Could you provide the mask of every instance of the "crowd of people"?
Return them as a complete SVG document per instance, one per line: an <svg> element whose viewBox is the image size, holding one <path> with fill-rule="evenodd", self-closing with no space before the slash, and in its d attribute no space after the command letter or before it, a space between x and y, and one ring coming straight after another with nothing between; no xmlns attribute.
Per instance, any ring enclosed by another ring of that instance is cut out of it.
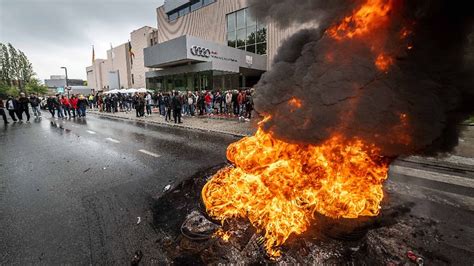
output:
<svg viewBox="0 0 474 266"><path fill-rule="evenodd" d="M9 96L6 100L0 99L0 112L5 124L9 124L6 114L8 114L14 122L22 122L25 117L27 122L29 122L31 117L30 112L30 106L35 118L42 118L41 105L41 99L36 94L32 94L27 97L24 93L20 93L20 97L15 97ZM46 97L46 108L51 114L54 119L57 115L58 118L67 118L86 117L86 109L89 104L88 100L82 95L73 95L70 97L58 94L59 95Z"/></svg>
<svg viewBox="0 0 474 266"><path fill-rule="evenodd" d="M220 91L182 92L182 91L147 93L137 93L133 95L116 93L112 94L96 95L93 99L91 105L102 112L130 112L134 109L137 117L144 117L152 115L152 111L155 107L159 114L164 117L165 121L171 121L172 114L175 123L181 123L181 116L205 116L222 115L238 117L243 120L250 120L252 115L253 105L252 90L231 90L221 93Z"/></svg>
<svg viewBox="0 0 474 266"><path fill-rule="evenodd" d="M252 90L249 89L245 90L231 90L223 92L217 91L183 92L179 91L167 92L124 94L104 94L100 93L86 96L73 94L69 97L61 94L47 97L45 107L50 113L53 118L67 119L66 118L86 117L86 112L87 108L96 109L101 112L132 112L134 109L137 117L144 117L151 116L154 109L160 115L164 117L165 121L172 121L172 116L175 123L182 123L182 116L205 116L222 115L232 117L237 117L242 120L250 120L252 116L253 106ZM28 123L30 119L29 105L35 117L41 118L41 100L37 95L32 94L28 97L22 92L19 97L15 98L10 96L6 101L0 100L0 113L3 117L5 124L8 123L6 115L7 111L14 122L22 121L25 116Z"/></svg>

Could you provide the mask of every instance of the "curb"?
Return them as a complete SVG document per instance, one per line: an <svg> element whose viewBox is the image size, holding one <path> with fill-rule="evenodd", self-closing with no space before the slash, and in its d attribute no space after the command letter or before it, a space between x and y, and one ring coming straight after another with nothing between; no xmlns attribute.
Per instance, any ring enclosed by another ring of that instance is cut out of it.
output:
<svg viewBox="0 0 474 266"><path fill-rule="evenodd" d="M92 112L89 112L89 114L111 118L121 120L132 121L139 122L147 124L151 124L163 126L173 127L185 129L195 130L208 133L213 132L226 135L230 135L236 137L248 137L252 135L250 134L242 134L233 132L218 130L208 129L189 126L188 126L181 124L174 124L155 121L145 120L144 119L128 118L124 117L108 114Z"/></svg>

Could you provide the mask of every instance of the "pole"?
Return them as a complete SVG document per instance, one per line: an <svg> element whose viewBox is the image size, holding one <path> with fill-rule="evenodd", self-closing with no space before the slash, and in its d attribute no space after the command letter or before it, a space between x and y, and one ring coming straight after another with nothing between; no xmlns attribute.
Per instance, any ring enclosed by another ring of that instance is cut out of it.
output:
<svg viewBox="0 0 474 266"><path fill-rule="evenodd" d="M69 100L69 90L68 86L69 86L68 80L68 76L67 67L60 67L63 68L65 70L66 82L66 87L68 98Z"/></svg>

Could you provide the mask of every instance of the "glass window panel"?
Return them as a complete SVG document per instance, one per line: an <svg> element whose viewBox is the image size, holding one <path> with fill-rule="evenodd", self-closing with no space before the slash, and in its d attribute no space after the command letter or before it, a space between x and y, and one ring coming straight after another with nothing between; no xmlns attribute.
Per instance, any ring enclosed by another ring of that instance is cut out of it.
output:
<svg viewBox="0 0 474 266"><path fill-rule="evenodd" d="M256 51L256 45L254 44L250 45L247 45L246 47L246 51L248 52L255 53Z"/></svg>
<svg viewBox="0 0 474 266"><path fill-rule="evenodd" d="M266 28L261 29L257 30L256 37L256 41L257 43L266 42L267 38L267 35Z"/></svg>
<svg viewBox="0 0 474 266"><path fill-rule="evenodd" d="M212 3L216 1L214 0L204 0L203 3L204 7L206 5L208 5Z"/></svg>
<svg viewBox="0 0 474 266"><path fill-rule="evenodd" d="M252 27L247 27L247 43L250 44L255 44L256 42L256 26L250 26Z"/></svg>
<svg viewBox="0 0 474 266"><path fill-rule="evenodd" d="M227 36L228 46L235 47L236 47L236 32L234 31L230 32L228 32Z"/></svg>
<svg viewBox="0 0 474 266"><path fill-rule="evenodd" d="M238 29L246 28L245 13L245 9L243 10L239 10L241 11L236 12L237 22L237 29Z"/></svg>
<svg viewBox="0 0 474 266"><path fill-rule="evenodd" d="M227 15L227 31L235 31L236 27L236 14L234 13L230 13L232 14Z"/></svg>
<svg viewBox="0 0 474 266"><path fill-rule="evenodd" d="M247 27L250 26L256 25L257 23L256 21L250 13L249 9L245 9L246 11L246 15Z"/></svg>
<svg viewBox="0 0 474 266"><path fill-rule="evenodd" d="M189 12L189 7L186 7L180 10L179 11L179 15L180 17L185 15L189 13L190 11Z"/></svg>
<svg viewBox="0 0 474 266"><path fill-rule="evenodd" d="M198 2L192 4L191 7L191 11L194 11L202 7L203 5L203 4L202 0L201 0L197 1Z"/></svg>
<svg viewBox="0 0 474 266"><path fill-rule="evenodd" d="M260 43L258 44L257 45L257 54L264 55L267 53L267 47L266 45L268 44L264 43Z"/></svg>
<svg viewBox="0 0 474 266"><path fill-rule="evenodd" d="M246 29L242 29L237 31L237 45L238 47L245 46L246 34Z"/></svg>
<svg viewBox="0 0 474 266"><path fill-rule="evenodd" d="M168 17L170 21L176 20L178 18L178 14L179 13L175 12L170 14L169 15Z"/></svg>

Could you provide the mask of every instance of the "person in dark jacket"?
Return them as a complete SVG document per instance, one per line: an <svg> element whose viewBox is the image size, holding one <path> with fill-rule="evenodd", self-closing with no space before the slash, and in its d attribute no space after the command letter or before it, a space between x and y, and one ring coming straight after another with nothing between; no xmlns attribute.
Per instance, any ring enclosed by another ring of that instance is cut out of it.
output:
<svg viewBox="0 0 474 266"><path fill-rule="evenodd" d="M54 100L52 96L48 96L47 103L47 107L49 112L51 113L53 119L55 116L55 105Z"/></svg>
<svg viewBox="0 0 474 266"><path fill-rule="evenodd" d="M14 122L17 122L16 114L18 106L18 103L16 99L15 99L11 96L10 95L6 103L6 109L7 109L10 116Z"/></svg>
<svg viewBox="0 0 474 266"><path fill-rule="evenodd" d="M252 112L254 107L253 99L251 93L249 92L247 92L246 101L246 103L245 101L247 119L251 119Z"/></svg>
<svg viewBox="0 0 474 266"><path fill-rule="evenodd" d="M41 100L34 94L33 93L30 97L30 102L33 112L33 113L36 118L40 118L41 117L40 104Z"/></svg>
<svg viewBox="0 0 474 266"><path fill-rule="evenodd" d="M9 123L7 119L6 114L4 108L5 108L4 103L2 99L0 99L0 114L3 118L5 125Z"/></svg>
<svg viewBox="0 0 474 266"><path fill-rule="evenodd" d="M79 98L77 105L78 105L78 112L79 117L86 117L86 110L87 106L89 106L88 100L82 95L80 95Z"/></svg>
<svg viewBox="0 0 474 266"><path fill-rule="evenodd" d="M172 100L169 94L165 94L164 98L165 114L165 121L171 121L171 112Z"/></svg>
<svg viewBox="0 0 474 266"><path fill-rule="evenodd" d="M179 96L179 92L175 92L175 94L173 98L172 99L172 103L174 120L175 124L177 123L181 124L181 116L182 106L181 97Z"/></svg>
<svg viewBox="0 0 474 266"><path fill-rule="evenodd" d="M28 123L30 119L29 107L28 105L30 101L29 100L25 95L25 93L20 93L20 96L18 100L18 104L17 115L21 123L23 119L23 113L27 114L26 115L27 121Z"/></svg>

